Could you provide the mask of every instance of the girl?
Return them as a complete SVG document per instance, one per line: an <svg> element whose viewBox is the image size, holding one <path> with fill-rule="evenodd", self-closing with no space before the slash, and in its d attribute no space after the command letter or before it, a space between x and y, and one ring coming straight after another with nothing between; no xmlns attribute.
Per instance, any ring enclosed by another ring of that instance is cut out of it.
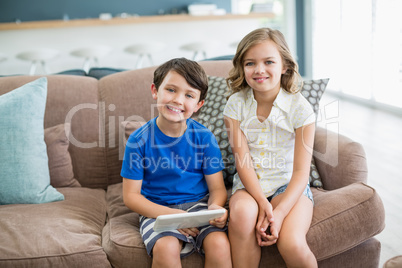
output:
<svg viewBox="0 0 402 268"><path fill-rule="evenodd" d="M229 239L231 244L232 258L234 267L258 267L261 256L261 247L276 244L280 253L288 267L317 267L317 262L306 241L306 234L310 227L313 211L313 199L308 182L315 128L315 116L311 106L299 92L300 84L300 77L297 64L292 57L287 44L281 32L267 28L261 28L253 31L244 37L238 46L236 54L233 59L234 68L230 71L227 82L232 94L228 100L224 110L225 121L231 146L236 160L237 173L234 177L232 195L229 205L230 214L229 225Z"/></svg>

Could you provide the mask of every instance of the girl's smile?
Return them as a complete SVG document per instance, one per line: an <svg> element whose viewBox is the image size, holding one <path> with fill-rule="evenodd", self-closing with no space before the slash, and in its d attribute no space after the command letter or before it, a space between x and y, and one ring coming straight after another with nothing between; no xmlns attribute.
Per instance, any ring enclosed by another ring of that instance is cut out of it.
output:
<svg viewBox="0 0 402 268"><path fill-rule="evenodd" d="M255 92L269 92L275 95L279 92L281 79L282 74L286 72L283 63L282 58L275 43L270 40L266 40L251 47L244 55L244 72L246 81L248 84Z"/></svg>

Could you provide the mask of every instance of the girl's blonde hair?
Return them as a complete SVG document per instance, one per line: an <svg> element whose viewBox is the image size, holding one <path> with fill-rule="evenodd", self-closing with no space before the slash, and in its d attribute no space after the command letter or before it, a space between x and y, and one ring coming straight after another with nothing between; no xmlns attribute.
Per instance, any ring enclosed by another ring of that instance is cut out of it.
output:
<svg viewBox="0 0 402 268"><path fill-rule="evenodd" d="M232 94L249 87L245 79L244 70L244 57L247 51L252 47L267 40L271 40L276 44L283 61L284 67L288 70L281 76L281 87L286 91L290 93L296 93L301 90L302 82L300 74L298 72L298 65L292 56L283 34L279 30L275 30L268 28L261 28L253 31L248 34L242 39L238 45L236 53L232 61L233 63L233 68L229 71L229 76L226 81Z"/></svg>

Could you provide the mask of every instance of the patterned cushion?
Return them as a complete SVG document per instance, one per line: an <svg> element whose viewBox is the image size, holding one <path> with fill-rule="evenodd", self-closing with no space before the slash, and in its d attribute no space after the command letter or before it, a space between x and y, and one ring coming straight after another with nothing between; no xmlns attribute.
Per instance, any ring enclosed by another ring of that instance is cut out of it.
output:
<svg viewBox="0 0 402 268"><path fill-rule="evenodd" d="M301 93L310 103L312 106L315 113L317 114L319 110L319 102L324 92L329 81L329 77L325 79L311 80L304 81Z"/></svg>
<svg viewBox="0 0 402 268"><path fill-rule="evenodd" d="M199 110L197 121L209 128L215 135L220 147L225 167L223 174L226 186L231 186L233 182L233 177L236 172L234 157L228 140L228 136L225 127L223 117L223 111L226 104L227 90L227 85L224 77L209 76L209 89L204 106ZM301 92L311 104L315 113L318 113L320 99L325 89L329 79L322 79L318 80L310 80L304 82ZM315 165L314 159L312 159L310 173L310 185L316 187L322 187L322 182Z"/></svg>
<svg viewBox="0 0 402 268"><path fill-rule="evenodd" d="M223 111L226 103L227 89L225 78L219 77L209 76L209 90L204 105L199 112L197 121L205 126L212 131L216 138L221 150L223 160L225 164L225 168L222 172L226 186L231 186L233 182L233 177L236 172L234 157L228 140L228 136L225 127L223 117Z"/></svg>

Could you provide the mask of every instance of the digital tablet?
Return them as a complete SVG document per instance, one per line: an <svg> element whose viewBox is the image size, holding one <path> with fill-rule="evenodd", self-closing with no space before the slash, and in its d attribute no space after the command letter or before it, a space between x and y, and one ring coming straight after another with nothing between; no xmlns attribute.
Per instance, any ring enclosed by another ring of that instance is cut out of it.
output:
<svg viewBox="0 0 402 268"><path fill-rule="evenodd" d="M187 228L197 227L209 224L209 221L220 217L225 213L226 209L217 209L215 210L205 210L194 212L183 213L163 215L157 217L153 228L155 232L160 232L165 231Z"/></svg>

